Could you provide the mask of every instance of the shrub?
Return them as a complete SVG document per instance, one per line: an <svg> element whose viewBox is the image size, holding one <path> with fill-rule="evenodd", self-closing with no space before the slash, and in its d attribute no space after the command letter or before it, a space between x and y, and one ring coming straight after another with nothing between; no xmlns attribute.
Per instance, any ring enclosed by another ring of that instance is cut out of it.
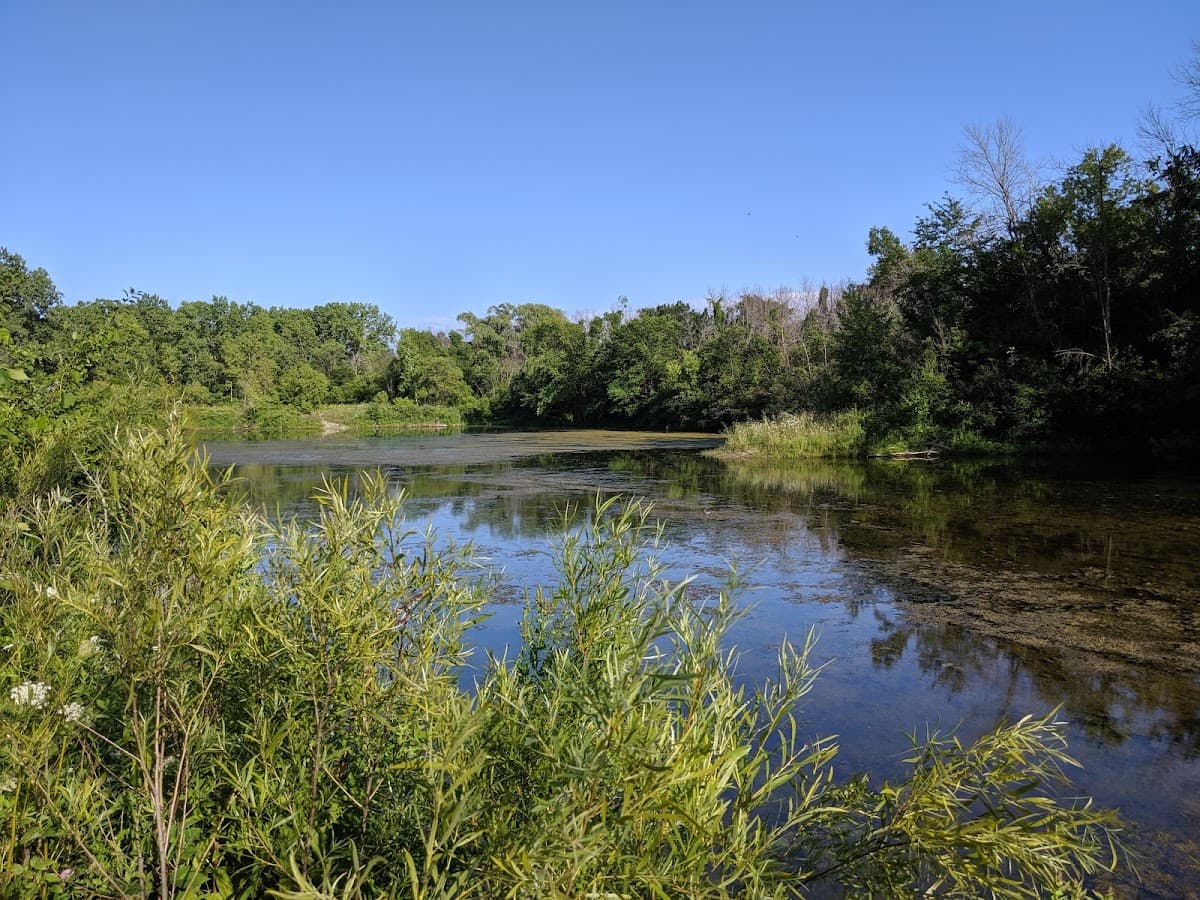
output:
<svg viewBox="0 0 1200 900"><path fill-rule="evenodd" d="M397 397L390 403L376 399L367 408L367 417L377 428L389 426L461 426L463 422L462 413L457 407L419 403L406 397Z"/></svg>
<svg viewBox="0 0 1200 900"><path fill-rule="evenodd" d="M329 394L329 380L325 375L306 363L301 362L286 370L279 378L277 389L282 402L302 412L309 412L326 401Z"/></svg>
<svg viewBox="0 0 1200 900"><path fill-rule="evenodd" d="M692 599L684 584L665 583L650 554L658 535L644 506L609 500L587 521L564 520L557 584L531 595L514 659L492 660L471 691L462 686L470 633L487 596L466 549L414 539L383 479L370 479L361 498L333 485L320 493L318 521L270 528L234 504L186 449L177 430L134 434L119 446L119 461L76 497L60 491L12 508L0 522L0 735L0 893L13 896L204 897L801 896L818 884L865 894L914 894L926 889L1007 897L1068 888L1116 859L1113 816L1082 803L1057 803L1049 789L1067 763L1059 724L1049 717L1000 726L970 746L942 737L914 746L909 779L873 788L864 777L834 782L832 740L804 743L794 715L818 674L808 661L810 642L780 648L778 678L754 691L740 684L724 638L737 610L727 593L708 605Z"/></svg>
<svg viewBox="0 0 1200 900"><path fill-rule="evenodd" d="M278 437L317 430L316 424L303 416L294 408L272 401L259 401L246 406L242 411L239 424L239 430L251 437L265 438Z"/></svg>

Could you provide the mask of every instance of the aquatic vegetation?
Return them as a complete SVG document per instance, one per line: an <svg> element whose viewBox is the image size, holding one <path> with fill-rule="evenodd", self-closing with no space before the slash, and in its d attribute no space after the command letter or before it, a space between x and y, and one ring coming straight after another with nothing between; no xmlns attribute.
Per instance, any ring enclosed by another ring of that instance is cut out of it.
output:
<svg viewBox="0 0 1200 900"><path fill-rule="evenodd" d="M843 457L866 456L868 449L865 416L857 411L851 411L823 416L810 413L786 414L773 419L738 423L727 429L725 445L712 454L721 458L741 458L758 456L785 459L825 457Z"/></svg>
<svg viewBox="0 0 1200 900"><path fill-rule="evenodd" d="M908 777L895 783L834 779L835 741L805 739L797 716L819 677L809 660L812 641L780 644L776 677L752 690L740 683L725 635L739 613L728 592L703 600L665 579L653 556L659 534L645 505L609 499L584 518L565 516L557 550L557 581L528 597L519 650L491 662L464 687L471 633L487 597L469 548L442 544L405 526L402 499L381 479L369 480L355 499L340 485L325 486L316 523L266 524L237 504L187 448L176 430L130 434L113 450L118 462L78 491L23 499L0 520L0 685L10 689L0 715L0 892L9 895L179 897L803 896L817 884L865 895L936 891L1015 896L1082 889L1083 879L1120 861L1115 816L1063 795L1070 760L1054 715L1002 724L969 745L944 735L914 742Z"/></svg>

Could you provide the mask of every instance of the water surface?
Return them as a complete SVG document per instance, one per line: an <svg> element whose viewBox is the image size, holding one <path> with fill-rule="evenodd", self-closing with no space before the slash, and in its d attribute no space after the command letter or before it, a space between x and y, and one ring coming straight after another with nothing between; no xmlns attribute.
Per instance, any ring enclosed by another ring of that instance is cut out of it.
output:
<svg viewBox="0 0 1200 900"><path fill-rule="evenodd" d="M968 739L998 722L1059 707L1069 724L1072 753L1083 763L1074 785L1134 822L1130 840L1144 855L1141 884L1123 878L1118 894L1168 897L1200 894L1200 482L1189 477L983 462L802 463L773 467L728 466L700 455L719 441L708 435L580 431L494 434L459 434L207 444L213 465L234 467L249 498L275 514L312 515L311 494L327 478L379 470L406 492L409 521L475 547L499 574L499 588L478 643L497 652L515 643L524 592L555 579L549 551L568 505L586 510L611 493L651 499L670 546L659 554L675 577L695 576L694 591L717 591L735 565L744 583L739 597L749 610L733 634L747 679L768 675L779 641L818 631L817 661L830 663L802 714L810 733L841 735L841 771L865 769L878 778L899 776L908 732L955 728Z"/></svg>

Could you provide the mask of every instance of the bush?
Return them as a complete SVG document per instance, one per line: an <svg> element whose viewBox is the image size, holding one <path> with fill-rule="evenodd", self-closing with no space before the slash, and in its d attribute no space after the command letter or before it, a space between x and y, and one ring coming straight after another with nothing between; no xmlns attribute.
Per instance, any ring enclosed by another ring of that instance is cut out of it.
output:
<svg viewBox="0 0 1200 900"><path fill-rule="evenodd" d="M326 401L329 394L329 380L325 375L306 363L300 363L287 370L280 376L277 387L280 399L284 403L302 412L309 412Z"/></svg>
<svg viewBox="0 0 1200 900"><path fill-rule="evenodd" d="M376 427L385 426L461 426L463 422L463 414L457 407L437 405L422 404L405 397L397 397L390 403L377 399L368 406L366 416Z"/></svg>
<svg viewBox="0 0 1200 900"><path fill-rule="evenodd" d="M294 408L272 401L260 401L244 407L240 416L239 431L249 436L261 438L280 437L317 430L317 425L305 417Z"/></svg>
<svg viewBox="0 0 1200 900"><path fill-rule="evenodd" d="M752 692L739 685L724 639L737 612L727 594L705 606L662 578L648 554L657 536L644 507L607 501L589 521L563 523L557 584L529 599L516 658L492 661L472 691L461 686L469 635L486 598L466 550L413 540L383 479L371 480L358 500L332 485L319 496L319 521L269 528L232 503L173 430L135 434L118 447L119 462L76 497L58 491L11 510L0 522L0 642L0 892L7 896L199 897L802 896L812 887L884 895L942 892L1011 896L1076 887L1085 874L1116 863L1112 816L1082 803L1058 803L1048 790L1067 762L1059 724L1049 717L1002 725L969 747L942 737L914 747L911 777L897 784L834 783L832 740L803 743L794 714L817 674L808 661L810 643L780 647L778 679Z"/></svg>

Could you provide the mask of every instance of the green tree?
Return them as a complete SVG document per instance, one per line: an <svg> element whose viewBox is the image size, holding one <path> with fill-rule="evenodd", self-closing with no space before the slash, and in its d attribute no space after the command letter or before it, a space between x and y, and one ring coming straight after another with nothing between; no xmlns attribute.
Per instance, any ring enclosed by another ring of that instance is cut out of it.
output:
<svg viewBox="0 0 1200 900"><path fill-rule="evenodd" d="M299 362L290 367L281 374L278 384L278 394L281 401L307 413L328 400L329 382L326 376L305 362Z"/></svg>
<svg viewBox="0 0 1200 900"><path fill-rule="evenodd" d="M458 320L463 324L466 340L459 349L469 346L470 350L463 368L465 377L475 393L484 398L493 399L504 394L525 363L525 355L521 343L519 312L514 305L506 303L490 307L482 318L468 312L459 315Z"/></svg>
<svg viewBox="0 0 1200 900"><path fill-rule="evenodd" d="M390 316L381 312L376 305L360 302L335 302L313 307L312 315L318 340L334 342L341 347L345 358L355 375L362 375L374 358L387 350L396 333L395 325Z"/></svg>
<svg viewBox="0 0 1200 900"><path fill-rule="evenodd" d="M570 424L583 416L581 399L585 389L582 384L587 362L586 333L582 324L570 321L561 311L541 304L522 304L515 309L521 356L525 357L521 369L513 378L502 403L516 416L557 424Z"/></svg>
<svg viewBox="0 0 1200 900"><path fill-rule="evenodd" d="M44 268L30 270L22 256L0 246L0 327L6 330L13 341L19 344L43 342L49 335L48 315L61 303L61 296Z"/></svg>
<svg viewBox="0 0 1200 900"><path fill-rule="evenodd" d="M1103 360L1108 369L1113 366L1116 349L1114 331L1114 305L1132 284L1138 270L1138 261L1135 257L1141 221L1145 215L1145 206L1134 201L1152 192L1152 187L1137 175L1133 161L1125 151L1115 144L1102 149L1089 149L1078 164L1070 168L1060 186L1047 192L1043 202L1060 206L1065 227L1065 237L1083 282L1085 294L1093 304L1102 343Z"/></svg>
<svg viewBox="0 0 1200 900"><path fill-rule="evenodd" d="M287 349L283 341L274 328L270 315L261 309L257 309L244 320L241 330L221 343L221 357L224 363L227 378L235 385L240 396L252 402L277 396L277 380L280 368L279 360L286 355Z"/></svg>
<svg viewBox="0 0 1200 900"><path fill-rule="evenodd" d="M403 397L421 404L458 406L470 404L473 396L462 371L436 337L428 332L409 328L401 331L394 358L388 363L384 380L389 398Z"/></svg>

